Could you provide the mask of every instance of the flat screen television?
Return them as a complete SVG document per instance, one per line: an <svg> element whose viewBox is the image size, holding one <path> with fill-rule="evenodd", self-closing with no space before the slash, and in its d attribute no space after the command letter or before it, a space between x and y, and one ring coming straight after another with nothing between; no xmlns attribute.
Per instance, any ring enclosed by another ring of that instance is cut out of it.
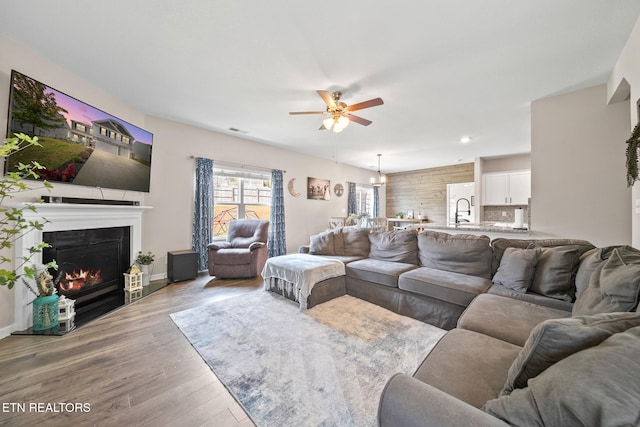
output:
<svg viewBox="0 0 640 427"><path fill-rule="evenodd" d="M37 137L43 147L29 147L8 157L5 163L5 172L13 170L19 162L26 163L36 161L45 167L40 173L41 177L53 183L67 183L77 185L133 191L149 192L152 152L153 134L70 96L12 69L11 79L8 125L8 137L18 132Z"/></svg>

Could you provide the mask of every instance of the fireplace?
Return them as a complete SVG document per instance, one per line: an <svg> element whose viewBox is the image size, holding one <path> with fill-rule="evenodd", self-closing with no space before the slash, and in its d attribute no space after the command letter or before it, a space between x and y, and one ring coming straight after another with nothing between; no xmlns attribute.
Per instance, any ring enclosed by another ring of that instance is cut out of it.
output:
<svg viewBox="0 0 640 427"><path fill-rule="evenodd" d="M24 211L25 219L42 221L46 219L43 230L34 230L24 235L15 242L15 257L29 256L29 248L38 244L44 240L44 234L53 232L124 227L129 228L129 247L124 243L123 253L128 250L128 258L125 263L124 256L122 260L127 267L132 264L138 251L142 249L142 220L143 214L152 208L147 206L101 205L60 203L48 203L39 205L36 213L28 209ZM28 330L32 323L32 308L31 303L34 297L24 286L15 286L14 323L11 327L11 332ZM41 263L43 259L38 253L31 261L36 264ZM58 272L53 272L52 276L57 277ZM24 207L20 203L15 207Z"/></svg>
<svg viewBox="0 0 640 427"><path fill-rule="evenodd" d="M52 246L43 250L43 263L55 260L59 269L49 271L56 280L58 294L74 300L76 313L75 324L79 326L124 304L124 286L123 273L128 269L130 260L130 227L114 227L77 230L68 230L43 233L43 241Z"/></svg>

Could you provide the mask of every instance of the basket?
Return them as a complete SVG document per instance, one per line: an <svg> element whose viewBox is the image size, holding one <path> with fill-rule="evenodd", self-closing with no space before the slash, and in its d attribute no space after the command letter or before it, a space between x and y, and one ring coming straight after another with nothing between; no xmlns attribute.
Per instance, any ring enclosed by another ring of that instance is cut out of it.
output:
<svg viewBox="0 0 640 427"><path fill-rule="evenodd" d="M51 296L37 297L33 302L33 330L37 331L50 329L59 325L58 318L58 295L49 295Z"/></svg>

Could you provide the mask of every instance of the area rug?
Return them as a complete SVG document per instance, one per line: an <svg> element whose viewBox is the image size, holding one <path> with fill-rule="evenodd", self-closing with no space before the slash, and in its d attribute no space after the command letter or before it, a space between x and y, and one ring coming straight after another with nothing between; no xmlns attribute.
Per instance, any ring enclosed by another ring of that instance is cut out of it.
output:
<svg viewBox="0 0 640 427"><path fill-rule="evenodd" d="M194 347L245 410L257 426L375 426L379 398L385 384L394 373L401 372L412 374L445 331L424 323L392 312L351 296L342 296L302 312L296 303L268 291L259 291L172 314L171 318Z"/></svg>

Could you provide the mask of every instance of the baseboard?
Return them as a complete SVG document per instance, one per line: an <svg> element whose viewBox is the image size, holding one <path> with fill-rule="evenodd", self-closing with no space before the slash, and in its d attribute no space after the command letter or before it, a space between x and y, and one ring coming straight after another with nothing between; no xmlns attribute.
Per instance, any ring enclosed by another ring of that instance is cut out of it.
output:
<svg viewBox="0 0 640 427"><path fill-rule="evenodd" d="M151 281L167 279L167 273L163 273L159 274L151 275L149 279Z"/></svg>
<svg viewBox="0 0 640 427"><path fill-rule="evenodd" d="M8 336L17 329L15 323L14 323L10 325L2 328L0 328L0 339L2 339Z"/></svg>

